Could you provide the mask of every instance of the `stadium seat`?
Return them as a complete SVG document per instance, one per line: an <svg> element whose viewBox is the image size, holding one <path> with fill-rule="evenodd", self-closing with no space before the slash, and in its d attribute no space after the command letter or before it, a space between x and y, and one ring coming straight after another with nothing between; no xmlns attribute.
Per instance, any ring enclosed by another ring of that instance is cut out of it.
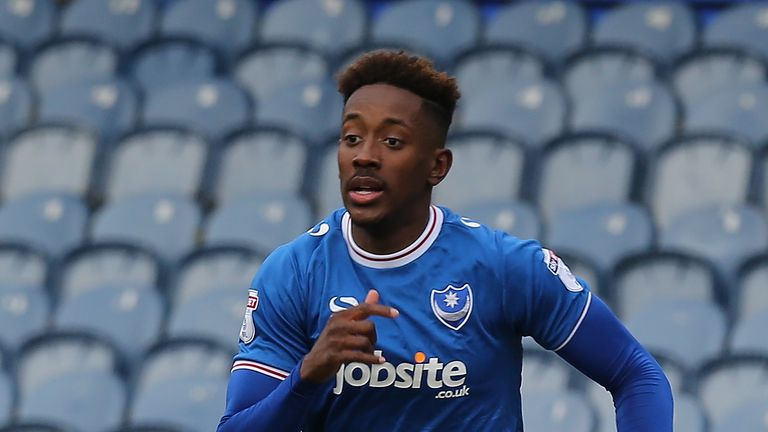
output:
<svg viewBox="0 0 768 432"><path fill-rule="evenodd" d="M731 336L730 343L730 353L760 354L768 356L768 338L765 337L765 332L768 327L768 310L757 312L742 318L735 323Z"/></svg>
<svg viewBox="0 0 768 432"><path fill-rule="evenodd" d="M17 74L21 60L20 54L14 45L7 41L0 39L0 78L7 80L13 78Z"/></svg>
<svg viewBox="0 0 768 432"><path fill-rule="evenodd" d="M584 256L597 265L600 271L609 272L618 261L631 254L646 251L652 247L654 234L653 225L645 209L639 205L623 202L606 202L572 209L555 214L549 223L546 237L546 243L560 253L568 253Z"/></svg>
<svg viewBox="0 0 768 432"><path fill-rule="evenodd" d="M216 48L230 59L241 50L250 44L254 37L254 24L258 18L256 2L245 0L225 0L221 1L199 0L183 0L170 3L164 12L160 24L160 32L163 36L196 38Z"/></svg>
<svg viewBox="0 0 768 432"><path fill-rule="evenodd" d="M588 26L584 11L578 2L554 0L540 1L527 0L504 6L488 21L484 34L484 40L489 43L498 44L516 44L527 48L539 54L551 63L555 64L563 61L567 56L581 48L586 41Z"/></svg>
<svg viewBox="0 0 768 432"><path fill-rule="evenodd" d="M768 311L768 256L758 256L747 263L740 271L740 281L738 295L737 317L745 318L755 313L760 313Z"/></svg>
<svg viewBox="0 0 768 432"><path fill-rule="evenodd" d="M708 430L706 416L700 404L696 398L685 394L676 394L674 397L674 419L673 430L680 432L705 432ZM749 430L747 429L731 429L734 430Z"/></svg>
<svg viewBox="0 0 768 432"><path fill-rule="evenodd" d="M457 126L466 129L485 129L522 139L532 148L539 147L546 141L558 135L565 125L567 111L566 98L561 88L553 81L543 78L536 79L519 79L473 94L468 94L458 108Z"/></svg>
<svg viewBox="0 0 768 432"><path fill-rule="evenodd" d="M465 132L448 136L447 145L453 152L453 164L447 177L433 191L433 202L452 208L464 207L488 201L512 200L521 198L527 158L525 147L523 143L498 134L479 132Z"/></svg>
<svg viewBox="0 0 768 432"><path fill-rule="evenodd" d="M704 29L702 37L704 46L717 47L734 47L753 51L764 57L768 57L768 50L760 41L765 39L768 35L765 23L768 16L768 9L764 3L758 2L752 3L749 2L735 5L720 11Z"/></svg>
<svg viewBox="0 0 768 432"><path fill-rule="evenodd" d="M30 50L50 37L55 30L57 18L57 7L54 0L6 0L0 8L0 36L10 41L26 50Z"/></svg>
<svg viewBox="0 0 768 432"><path fill-rule="evenodd" d="M306 137L310 142L325 142L332 135L338 137L341 115L343 108L343 101L334 84L327 80L304 80L282 87L276 88L259 101L259 107L256 111L256 122L262 125L288 128L294 132Z"/></svg>
<svg viewBox="0 0 768 432"><path fill-rule="evenodd" d="M517 237L523 239L533 239L540 238L542 231L541 221L534 207L522 201L512 201L504 199L475 204L453 209L466 217L470 219L487 225L494 229L504 231Z"/></svg>
<svg viewBox="0 0 768 432"><path fill-rule="evenodd" d="M471 2L464 0L406 0L390 4L375 17L370 28L372 42L402 43L431 54L432 58L439 63L447 64L453 56L477 43L481 21L478 11Z"/></svg>
<svg viewBox="0 0 768 432"><path fill-rule="evenodd" d="M512 46L492 46L472 49L456 58L453 72L462 94L473 94L519 79L536 79L546 76L546 68L543 60L534 54Z"/></svg>
<svg viewBox="0 0 768 432"><path fill-rule="evenodd" d="M251 247L261 251L270 252L279 246L289 242L312 226L312 219L310 209L304 200L296 196L281 194L269 194L244 197L216 209L209 218L206 228L205 243L209 245L230 245Z"/></svg>
<svg viewBox="0 0 768 432"><path fill-rule="evenodd" d="M367 21L365 4L357 0L342 0L328 1L306 0L287 0L272 4L265 12L259 33L261 41L268 43L299 43L306 44L331 56L335 56L346 50L363 42L367 32Z"/></svg>
<svg viewBox="0 0 768 432"><path fill-rule="evenodd" d="M673 95L663 84L656 82L641 84L617 84L596 88L573 99L573 111L570 118L570 126L572 131L587 131L594 130L612 132L629 137L645 149L654 148L674 135L678 120L678 109Z"/></svg>
<svg viewBox="0 0 768 432"><path fill-rule="evenodd" d="M240 197L256 193L280 193L298 195L302 189L305 166L308 159L309 147L300 137L284 129L272 128L252 128L240 132L228 139L222 146L216 170L212 195L219 204L228 203Z"/></svg>
<svg viewBox="0 0 768 432"><path fill-rule="evenodd" d="M522 404L524 408L522 414L524 424L527 429L538 431L546 431L567 430L573 432L590 432L594 430L595 424L595 418L592 407L579 394L572 390L556 390L552 391L531 392L522 394Z"/></svg>
<svg viewBox="0 0 768 432"><path fill-rule="evenodd" d="M8 423L11 417L14 400L15 388L14 390L13 384L9 376L6 374L4 369L2 367L3 365L0 361L0 425Z"/></svg>
<svg viewBox="0 0 768 432"><path fill-rule="evenodd" d="M88 80L115 77L118 71L119 63L119 54L115 47L97 39L84 37L72 37L55 39L41 47L30 61L28 76L31 82L39 92L59 86L67 86L82 80Z"/></svg>
<svg viewBox="0 0 768 432"><path fill-rule="evenodd" d="M660 148L654 158L647 176L648 184L646 201L653 212L656 221L661 227L665 227L689 210L708 205L732 205L744 202L748 196L752 167L752 156L749 144L731 136L715 135L694 135L679 137Z"/></svg>
<svg viewBox="0 0 768 432"><path fill-rule="evenodd" d="M719 90L701 98L694 103L684 106L686 112L684 127L686 133L699 133L706 132L739 134L751 140L754 146L761 145L768 136L768 127L763 120L768 116L768 84L764 83L743 84Z"/></svg>
<svg viewBox="0 0 768 432"><path fill-rule="evenodd" d="M701 255L716 264L717 268L727 280L733 277L741 264L749 257L768 248L768 226L763 215L756 209L747 205L713 205L691 210L682 214L660 232L659 247Z"/></svg>
<svg viewBox="0 0 768 432"><path fill-rule="evenodd" d="M310 177L318 179L315 185L316 190L312 191L317 201L317 218L324 218L337 209L343 207L343 203L340 190L340 182L337 156L338 152L338 144L336 143L318 150L314 168L318 175ZM310 169L308 172L313 173Z"/></svg>
<svg viewBox="0 0 768 432"><path fill-rule="evenodd" d="M73 432L72 430L60 424L36 421L34 422L15 422L8 426L0 428L0 432Z"/></svg>
<svg viewBox="0 0 768 432"><path fill-rule="evenodd" d="M169 127L158 127L138 130L122 139L113 150L107 176L104 183L105 195L109 200L119 199L140 193L153 192L177 193L192 197L203 187L207 159L209 152L209 145L204 138L188 130Z"/></svg>
<svg viewBox="0 0 768 432"><path fill-rule="evenodd" d="M196 251L184 259L178 269L175 287L172 292L173 302L169 319L167 333L170 338L195 337L206 337L226 345L232 345L236 343L241 326L245 309L248 288L261 263L261 256L251 249L236 247L209 247Z"/></svg>
<svg viewBox="0 0 768 432"><path fill-rule="evenodd" d="M232 68L232 75L250 94L259 105L271 93L282 87L307 80L321 80L326 78L330 71L329 66L324 56L320 53L302 45L288 44L274 44L270 45L260 45L242 54Z"/></svg>
<svg viewBox="0 0 768 432"><path fill-rule="evenodd" d="M658 303L674 299L687 300L698 300L722 303L725 299L720 290L719 281L713 266L706 261L687 254L671 252L649 252L630 257L619 264L614 271L614 282L611 296L617 314L624 320L630 319L636 314Z"/></svg>
<svg viewBox="0 0 768 432"><path fill-rule="evenodd" d="M116 241L131 242L147 248L166 261L172 262L192 249L196 241L195 237L201 217L197 205L188 198L178 195L159 193L148 193L117 200L98 211L94 216L91 238L96 241Z"/></svg>
<svg viewBox="0 0 768 432"><path fill-rule="evenodd" d="M625 324L635 337L649 350L660 353L678 362L689 370L700 366L703 362L718 357L725 343L726 318L720 308L710 301L678 299L655 303L644 310L638 311Z"/></svg>
<svg viewBox="0 0 768 432"><path fill-rule="evenodd" d="M14 350L18 349L27 339L48 327L52 305L48 294L42 285L26 285L3 281L0 285L0 344Z"/></svg>
<svg viewBox="0 0 768 432"><path fill-rule="evenodd" d="M128 50L149 39L155 31L155 23L157 16L157 2L136 0L115 0L111 1L97 0L77 0L69 4L63 11L61 16L60 27L61 34L67 36L86 36L100 38L124 50Z"/></svg>
<svg viewBox="0 0 768 432"><path fill-rule="evenodd" d="M50 191L85 196L89 189L94 164L97 158L98 144L95 136L83 129L53 125L42 125L25 130L15 135L5 145L1 173L2 195L4 199L11 199L25 194ZM44 177L37 173L45 173Z"/></svg>
<svg viewBox="0 0 768 432"><path fill-rule="evenodd" d="M122 365L111 346L96 338L81 334L46 334L29 342L22 350L17 364L19 393L18 418L22 421L39 421L66 424L82 432L97 432L117 427L122 421L127 399L127 393L122 376Z"/></svg>
<svg viewBox="0 0 768 432"><path fill-rule="evenodd" d="M77 125L98 131L105 142L110 143L116 138L134 127L138 119L139 109L139 100L135 89L126 81L115 78L96 78L94 79L84 79L68 85L59 86L41 91L40 100L39 121L46 123L63 123Z"/></svg>
<svg viewBox="0 0 768 432"><path fill-rule="evenodd" d="M745 423L751 416L746 412L739 411L756 403L764 409L768 404L768 395L766 391L768 387L768 357L762 356L747 355L726 357L711 362L703 367L697 374L698 386L698 395L712 425L718 425L727 418L738 413ZM716 432L740 430L738 431L756 430L750 428L744 429L738 427L734 429L718 429Z"/></svg>
<svg viewBox="0 0 768 432"><path fill-rule="evenodd" d="M653 83L658 81L658 75L657 66L653 59L633 49L617 47L601 47L585 50L571 57L565 66L563 78L565 85L570 96L575 99L588 96L592 92L617 85L644 85Z"/></svg>
<svg viewBox="0 0 768 432"><path fill-rule="evenodd" d="M43 253L28 246L19 244L14 244L7 242L3 242L0 246L0 283L4 284L41 287L46 286L49 275L49 263Z"/></svg>
<svg viewBox="0 0 768 432"><path fill-rule="evenodd" d="M762 59L744 51L731 49L704 49L694 51L680 60L672 73L671 81L674 85L676 91L684 105L693 106L701 102L703 98L724 89L745 85L763 83L766 77L766 66Z"/></svg>
<svg viewBox="0 0 768 432"><path fill-rule="evenodd" d="M616 432L617 428L615 418L615 410L612 395L602 386L591 380L587 380L585 385L584 394L585 398L595 410L597 426L593 432Z"/></svg>
<svg viewBox="0 0 768 432"><path fill-rule="evenodd" d="M148 355L139 374L130 415L130 422L135 425L150 424L164 424L191 432L206 432L215 430L221 415L233 353L210 343L179 340L163 344Z"/></svg>
<svg viewBox="0 0 768 432"><path fill-rule="evenodd" d="M133 79L137 81L145 91L150 91L187 81L195 81L216 76L220 68L218 55L212 47L196 40L183 38L157 38L139 46L129 57L129 72Z"/></svg>
<svg viewBox="0 0 768 432"><path fill-rule="evenodd" d="M750 431L758 431L765 430L768 424L768 398L763 397L755 401L746 402L733 410L733 412L726 415L722 418L717 420L711 428L712 432Z"/></svg>
<svg viewBox="0 0 768 432"><path fill-rule="evenodd" d="M540 392L551 392L566 391L572 383L574 369L559 357L550 351L538 351L526 352L522 360L521 393L526 394Z"/></svg>
<svg viewBox="0 0 768 432"><path fill-rule="evenodd" d="M13 242L27 244L48 254L55 257L80 244L83 238L88 215L87 209L81 200L76 197L67 194L51 193L39 193L26 195L6 202L0 209L0 239L4 242Z"/></svg>
<svg viewBox="0 0 768 432"><path fill-rule="evenodd" d="M7 136L12 132L30 125L33 118L36 100L32 90L29 86L23 79L9 77L6 79L0 77L0 136Z"/></svg>
<svg viewBox="0 0 768 432"><path fill-rule="evenodd" d="M409 54L424 57L432 60L431 54L421 49L404 43L386 42L365 42L341 53L332 63L333 69L331 75L336 76L343 72L344 70L362 55L375 51L383 51L398 52L402 51ZM478 46L472 48L468 48L466 52L458 53L454 63L461 57L468 53L480 49Z"/></svg>
<svg viewBox="0 0 768 432"><path fill-rule="evenodd" d="M696 31L696 25L693 14L686 3L672 1L656 1L621 5L606 13L595 25L593 32L593 42L597 45L624 45L636 48L647 52L664 62L670 62L679 55L691 49L695 43Z"/></svg>
<svg viewBox="0 0 768 432"><path fill-rule="evenodd" d="M597 133L583 133L562 136L545 145L539 167L537 193L539 206L545 218L549 219L562 211L604 202L623 202L632 198L637 167L637 157L631 144L613 135Z"/></svg>
<svg viewBox="0 0 768 432"><path fill-rule="evenodd" d="M252 118L253 105L245 91L231 81L220 78L210 78L205 80L184 82L153 90L147 95L144 110L144 125L175 126L197 131L216 141L236 129L245 127Z"/></svg>

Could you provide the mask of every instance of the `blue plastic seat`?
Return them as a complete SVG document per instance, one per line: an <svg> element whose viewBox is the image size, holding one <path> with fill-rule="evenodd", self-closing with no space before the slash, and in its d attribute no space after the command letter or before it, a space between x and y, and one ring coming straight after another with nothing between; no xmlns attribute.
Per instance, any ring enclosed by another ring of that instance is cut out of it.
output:
<svg viewBox="0 0 768 432"><path fill-rule="evenodd" d="M70 36L87 36L100 38L125 50L130 49L147 40L153 35L158 12L156 2L149 1L121 0L114 1L94 0L79 0L71 3L63 10L60 23L60 30L63 35Z"/></svg>
<svg viewBox="0 0 768 432"><path fill-rule="evenodd" d="M209 149L209 145L204 138L188 130L169 127L157 127L138 130L122 139L115 147L112 153L107 176L105 180L105 194L108 199L118 199L137 194L151 192L177 193L192 197L199 191L203 184Z"/></svg>
<svg viewBox="0 0 768 432"><path fill-rule="evenodd" d="M254 25L258 17L256 3L248 0L230 0L220 1L198 0L181 0L169 4L164 12L160 25L160 32L163 36L196 38L213 46L231 58L238 52L250 44L254 37Z"/></svg>
<svg viewBox="0 0 768 432"><path fill-rule="evenodd" d="M241 132L229 138L222 147L215 175L216 179L212 194L219 203L227 203L246 195L269 192L298 195L303 188L305 166L309 155L309 147L300 137L285 130L274 128L253 128Z"/></svg>
<svg viewBox="0 0 768 432"><path fill-rule="evenodd" d="M750 145L732 136L714 135L693 135L677 138L659 149L651 163L647 176L648 184L646 201L653 212L656 221L661 227L665 227L689 210L708 205L735 205L746 201L749 190L753 161Z"/></svg>
<svg viewBox="0 0 768 432"><path fill-rule="evenodd" d="M433 190L433 201L437 204L454 208L494 200L512 200L522 197L524 172L526 165L526 150L523 143L497 134L479 132L458 133L449 137L447 144L453 153L453 164L447 177Z"/></svg>
<svg viewBox="0 0 768 432"><path fill-rule="evenodd" d="M341 115L343 108L343 101L334 84L326 80L308 80L277 88L262 99L256 112L256 120L260 125L283 127L303 136L313 142L324 142L332 135L338 136Z"/></svg>
<svg viewBox="0 0 768 432"><path fill-rule="evenodd" d="M456 126L467 129L486 129L525 140L530 147L540 147L543 143L559 134L565 126L567 108L565 95L557 84L547 79L522 79L511 81L475 94L468 94L458 108Z"/></svg>
<svg viewBox="0 0 768 432"><path fill-rule="evenodd" d="M50 264L43 253L28 246L19 244L15 244L4 242L0 247L0 283L10 285L33 286L42 287L46 285L49 277L49 268Z"/></svg>
<svg viewBox="0 0 768 432"><path fill-rule="evenodd" d="M223 349L211 343L178 341L164 344L147 356L139 373L130 416L130 422L135 425L150 424L162 424L180 428L191 432L206 432L215 430L222 412L222 402L225 398L227 383L232 362L232 352Z"/></svg>
<svg viewBox="0 0 768 432"><path fill-rule="evenodd" d="M579 394L572 390L554 390L550 391L533 392L529 393L523 392L522 398L523 410L523 422L529 430L544 431L566 430L576 432L590 432L594 430L595 424L595 418L591 406Z"/></svg>
<svg viewBox="0 0 768 432"><path fill-rule="evenodd" d="M498 12L488 23L484 32L485 40L490 43L517 44L537 52L553 64L563 61L568 55L578 50L585 44L588 30L587 20L583 9L578 2L566 2L557 0L537 1L528 1L518 2L502 7Z"/></svg>
<svg viewBox="0 0 768 432"><path fill-rule="evenodd" d="M50 37L54 33L57 16L57 7L54 0L7 0L0 8L0 36L11 41L26 50L30 50Z"/></svg>
<svg viewBox="0 0 768 432"><path fill-rule="evenodd" d="M587 96L591 93L618 85L645 85L657 82L658 73L656 64L653 59L633 49L617 47L600 47L583 51L569 59L564 71L564 82L570 96L575 99Z"/></svg>
<svg viewBox="0 0 768 432"><path fill-rule="evenodd" d="M55 257L80 244L84 237L85 225L88 218L88 212L81 200L71 195L52 193L41 193L22 196L6 202L0 209L0 239L5 242L15 242L29 245Z"/></svg>
<svg viewBox="0 0 768 432"><path fill-rule="evenodd" d="M748 2L734 5L718 13L712 21L703 30L703 45L711 47L734 47L753 51L768 58L768 50L760 41L768 37L765 22L768 11L765 4L757 2L753 3Z"/></svg>
<svg viewBox="0 0 768 432"><path fill-rule="evenodd" d="M695 397L684 394L678 394L674 396L674 430L682 432L705 432L708 430L706 416L699 402Z"/></svg>
<svg viewBox="0 0 768 432"><path fill-rule="evenodd" d="M14 136L5 146L1 174L2 195L4 199L11 199L25 194L52 191L84 196L90 188L91 178L99 147L95 136L83 129L64 126L44 125L25 130Z"/></svg>
<svg viewBox="0 0 768 432"><path fill-rule="evenodd" d="M130 55L128 68L131 76L146 91L150 91L187 81L198 81L216 76L219 71L219 59L214 49L208 45L193 39L179 38L158 38L140 46Z"/></svg>
<svg viewBox="0 0 768 432"><path fill-rule="evenodd" d="M536 211L531 205L521 201L500 200L474 204L453 209L471 220L485 224L495 229L504 231L517 237L523 239L530 239L539 238L542 232L541 221Z"/></svg>
<svg viewBox="0 0 768 432"><path fill-rule="evenodd" d="M572 209L558 213L551 219L546 237L547 243L560 253L570 253L584 256L597 265L600 271L610 271L618 261L634 253L643 252L651 248L653 243L654 227L644 207L633 204L619 202L606 202Z"/></svg>
<svg viewBox="0 0 768 432"><path fill-rule="evenodd" d="M670 62L677 56L687 51L693 47L695 41L696 29L693 13L685 3L670 1L655 1L621 5L607 12L601 20L597 22L593 31L593 40L596 45L625 45L646 51L665 62Z"/></svg>
<svg viewBox="0 0 768 432"><path fill-rule="evenodd" d="M0 79L0 135L6 136L15 131L29 125L32 121L35 103L35 99L31 88L24 80L16 78L10 78L6 79Z"/></svg>
<svg viewBox="0 0 768 432"><path fill-rule="evenodd" d="M768 311L768 257L764 256L759 256L749 262L741 269L739 285L737 307L736 306L737 317L745 318L755 313L760 313Z"/></svg>
<svg viewBox="0 0 768 432"><path fill-rule="evenodd" d="M537 351L526 352L522 360L521 393L525 395L540 392L552 392L567 391L569 387L574 380L573 373L575 369L556 355L548 351L541 350Z"/></svg>
<svg viewBox="0 0 768 432"><path fill-rule="evenodd" d="M119 55L117 50L112 46L97 39L81 37L55 39L40 48L31 60L28 75L37 90L42 91L59 86L67 86L82 80L90 80L102 78L111 78L116 76L119 64Z"/></svg>
<svg viewBox="0 0 768 432"><path fill-rule="evenodd" d="M473 94L504 83L518 79L534 79L544 77L546 73L546 68L543 60L534 54L511 46L499 46L473 49L456 59L453 73L456 77L457 83L463 94Z"/></svg>
<svg viewBox="0 0 768 432"><path fill-rule="evenodd" d="M41 94L41 100L39 114L39 120L48 123L65 123L79 125L99 132L104 141L109 142L133 128L138 120L139 108L138 97L134 88L128 83L120 79L112 78L97 78L95 79L85 79L69 85L56 87L44 90Z"/></svg>
<svg viewBox="0 0 768 432"><path fill-rule="evenodd" d="M708 132L739 134L751 140L756 146L763 143L768 136L768 128L764 120L768 115L768 84L762 83L736 85L713 92L694 103L685 106L686 113L684 129L687 133Z"/></svg>
<svg viewBox="0 0 768 432"><path fill-rule="evenodd" d="M326 78L330 71L328 63L324 56L320 53L302 45L284 44L258 46L242 54L232 68L232 75L251 95L259 105L270 94L282 87L307 80L321 80Z"/></svg>
<svg viewBox="0 0 768 432"><path fill-rule="evenodd" d="M455 55L477 43L481 21L477 9L471 2L464 0L406 0L388 5L374 20L371 27L371 40L375 42L401 43L429 53L437 62L446 63Z"/></svg>
<svg viewBox="0 0 768 432"><path fill-rule="evenodd" d="M625 83L602 87L591 92L582 94L573 100L573 110L570 120L571 129L575 131L588 131L593 130L614 132L632 139L646 149L655 147L674 135L678 121L678 112L676 102L670 91L662 84L655 82L643 84L631 84Z"/></svg>
<svg viewBox="0 0 768 432"><path fill-rule="evenodd" d="M768 248L768 226L762 213L756 208L746 205L712 205L690 210L672 221L668 227L661 231L659 245L664 248L683 251L705 257L715 264L722 275L729 279L733 277L741 264L749 257Z"/></svg>
<svg viewBox="0 0 768 432"><path fill-rule="evenodd" d="M218 78L212 78L195 82L189 81L154 90L147 95L144 110L144 124L149 126L156 125L175 126L197 131L213 139L218 139L231 132L248 124L252 117L252 104L244 90L230 81Z"/></svg>
<svg viewBox="0 0 768 432"><path fill-rule="evenodd" d="M14 350L18 349L29 338L48 327L52 305L48 294L42 285L30 285L16 284L3 281L0 285L0 344Z"/></svg>
<svg viewBox="0 0 768 432"><path fill-rule="evenodd" d="M35 421L29 422L15 422L7 427L0 428L0 432L72 432L71 430L66 428L61 424Z"/></svg>
<svg viewBox="0 0 768 432"><path fill-rule="evenodd" d="M367 32L367 22L365 3L356 0L320 1L314 0L286 0L274 4L265 11L259 34L261 41L269 43L282 43L286 42L306 44L331 56L335 56L344 51L363 42Z"/></svg>
<svg viewBox="0 0 768 432"><path fill-rule="evenodd" d="M718 357L724 347L726 327L726 317L720 308L711 301L694 300L670 300L656 303L634 314L626 323L633 335L649 350L660 353L682 364L686 369L692 369L701 365L706 361Z"/></svg>
<svg viewBox="0 0 768 432"><path fill-rule="evenodd" d="M605 202L621 202L629 200L633 192L637 165L637 157L633 146L628 142L609 134L591 133L583 133L559 137L546 145L541 156L539 168L537 194L540 208L545 218L551 218L562 211Z"/></svg>
<svg viewBox="0 0 768 432"><path fill-rule="evenodd" d="M172 292L172 306L168 324L167 335L172 338L189 337L203 337L215 340L224 345L233 345L237 340L243 318L247 297L247 288L261 264L261 256L251 249L239 247L213 247L197 251L183 260L177 273L175 288Z"/></svg>
<svg viewBox="0 0 768 432"><path fill-rule="evenodd" d="M14 390L13 384L10 378L1 367L2 367L2 363L0 363L0 425L8 423L11 417L14 400L15 388Z"/></svg>
<svg viewBox="0 0 768 432"><path fill-rule="evenodd" d="M22 421L41 421L65 424L84 432L97 432L117 427L122 421L127 399L127 393L122 376L122 365L111 346L98 339L80 334L43 335L32 341L23 348L17 364L19 395L18 418Z"/></svg>
<svg viewBox="0 0 768 432"><path fill-rule="evenodd" d="M720 292L719 281L713 266L704 260L686 254L671 252L652 252L631 257L619 264L614 272L614 283L612 295L616 313L625 321L636 314L658 303L674 299L685 300L699 300L723 303L724 299Z"/></svg>
<svg viewBox="0 0 768 432"><path fill-rule="evenodd" d="M750 410L745 407L760 407L764 410L768 405L768 396L766 392L768 385L768 357L752 355L726 357L708 364L697 373L698 389L699 397L712 425L729 424L737 427L733 429L726 429L721 426L716 432L738 430L743 431L760 429L745 428L741 429L753 419L752 414L741 410Z"/></svg>
<svg viewBox="0 0 768 432"><path fill-rule="evenodd" d="M730 352L735 353L755 353L764 355L768 355L768 338L765 337L765 331L768 327L768 310L754 313L739 320L735 323L730 341Z"/></svg>
<svg viewBox="0 0 768 432"><path fill-rule="evenodd" d="M11 79L17 74L21 60L21 56L16 47L12 44L4 40L0 40L0 78L5 79Z"/></svg>
<svg viewBox="0 0 768 432"><path fill-rule="evenodd" d="M766 418L768 418L768 398L764 397L757 400L745 402L737 407L733 408L733 412L727 414L722 418L717 420L712 427L712 432L750 431L759 431L766 428Z"/></svg>
<svg viewBox="0 0 768 432"><path fill-rule="evenodd" d="M159 193L148 193L133 196L115 201L100 210L95 214L92 226L92 239L98 241L132 242L150 250L166 261L174 261L192 249L195 244L195 236L201 218L199 207L185 196Z"/></svg>
<svg viewBox="0 0 768 432"><path fill-rule="evenodd" d="M312 221L310 209L306 202L298 196L278 194L252 195L248 197L244 197L219 208L211 215L207 225L205 242L209 245L231 245L252 247L258 250L269 252L281 245L289 242L312 226Z"/></svg>
<svg viewBox="0 0 768 432"><path fill-rule="evenodd" d="M763 60L747 52L733 49L701 49L693 52L679 61L672 74L671 81L685 106L694 106L700 103L706 97L724 89L765 82L766 66Z"/></svg>
<svg viewBox="0 0 768 432"><path fill-rule="evenodd" d="M324 218L333 211L339 208L343 207L343 203L340 190L340 184L337 153L338 155L338 144L333 145L329 145L322 149L318 150L316 157L314 168L317 172L316 176L311 177L318 179L315 184L315 189L312 191L317 201L317 218Z"/></svg>

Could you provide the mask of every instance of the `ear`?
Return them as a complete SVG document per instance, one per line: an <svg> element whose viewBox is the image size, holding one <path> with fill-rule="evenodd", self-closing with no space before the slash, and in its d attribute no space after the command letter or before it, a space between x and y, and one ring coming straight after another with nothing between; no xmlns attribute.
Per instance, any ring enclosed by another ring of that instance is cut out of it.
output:
<svg viewBox="0 0 768 432"><path fill-rule="evenodd" d="M435 150L435 151L432 169L428 178L428 181L431 186L436 186L446 177L452 165L452 159L453 161L452 152L448 149L444 148L440 148Z"/></svg>

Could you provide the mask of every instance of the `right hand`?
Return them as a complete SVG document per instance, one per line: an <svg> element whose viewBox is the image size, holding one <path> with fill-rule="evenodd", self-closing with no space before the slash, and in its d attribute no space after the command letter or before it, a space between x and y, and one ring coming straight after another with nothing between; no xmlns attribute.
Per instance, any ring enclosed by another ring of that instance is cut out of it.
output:
<svg viewBox="0 0 768 432"><path fill-rule="evenodd" d="M379 304L379 293L375 290L370 290L367 295L363 304L332 314L327 323L311 350L304 358L300 372L301 379L318 383L322 383L333 377L343 363L358 362L369 364L384 364L385 358L373 354L377 338L374 323L366 318L373 316L379 316L389 318L395 318L400 314L396 309Z"/></svg>

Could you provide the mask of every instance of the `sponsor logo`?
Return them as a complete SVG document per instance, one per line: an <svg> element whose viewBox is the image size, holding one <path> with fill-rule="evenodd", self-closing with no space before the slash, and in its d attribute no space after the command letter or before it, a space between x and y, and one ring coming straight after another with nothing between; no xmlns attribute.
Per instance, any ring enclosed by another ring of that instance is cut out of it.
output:
<svg viewBox="0 0 768 432"><path fill-rule="evenodd" d="M253 317L253 312L257 309L259 302L258 291L252 289L248 291L248 300L240 333L240 338L242 342L247 344L253 341L256 333L255 329L255 325Z"/></svg>
<svg viewBox="0 0 768 432"><path fill-rule="evenodd" d="M333 313L339 312L359 305L358 299L350 296L335 296L330 299L329 304L330 311Z"/></svg>
<svg viewBox="0 0 768 432"><path fill-rule="evenodd" d="M393 387L401 389L426 389L441 390L435 394L435 399L457 398L469 395L470 389L465 383L467 375L467 368L463 362L456 360L446 363L442 363L437 356L427 359L423 352L417 352L414 356L414 363L405 362L395 365L388 362L373 365L357 362L342 365L336 375L336 383L333 389L334 394L338 395L342 394L345 385L356 387L382 388ZM378 356L382 355L382 350L377 350L373 353Z"/></svg>
<svg viewBox="0 0 768 432"><path fill-rule="evenodd" d="M568 290L572 292L579 292L583 291L583 287L572 273L568 267L553 251L546 249L542 249L544 256L544 262L549 270L554 275L558 276L561 281L566 288Z"/></svg>
<svg viewBox="0 0 768 432"><path fill-rule="evenodd" d="M467 321L472 312L473 302L473 295L472 290L469 284L465 284L459 288L449 285L442 290L431 290L430 301L435 316L446 326L454 330L459 330Z"/></svg>

